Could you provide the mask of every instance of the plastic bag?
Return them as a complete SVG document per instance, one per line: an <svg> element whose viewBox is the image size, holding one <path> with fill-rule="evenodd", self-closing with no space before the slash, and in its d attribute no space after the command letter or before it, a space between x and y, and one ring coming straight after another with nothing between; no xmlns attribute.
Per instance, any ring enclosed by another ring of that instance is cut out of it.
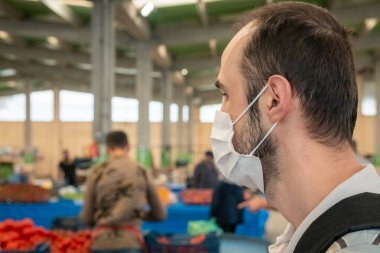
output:
<svg viewBox="0 0 380 253"><path fill-rule="evenodd" d="M223 230L217 225L216 220L215 218L212 218L208 220L202 220L192 221L188 222L187 228L187 232L192 236L200 234L206 234L211 233L222 234L223 232Z"/></svg>

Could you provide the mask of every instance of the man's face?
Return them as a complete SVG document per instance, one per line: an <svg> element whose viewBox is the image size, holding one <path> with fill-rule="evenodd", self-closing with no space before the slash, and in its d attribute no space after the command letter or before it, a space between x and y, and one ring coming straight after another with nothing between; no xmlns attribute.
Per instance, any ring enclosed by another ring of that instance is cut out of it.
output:
<svg viewBox="0 0 380 253"><path fill-rule="evenodd" d="M250 38L251 32L248 27L244 27L241 31L238 32L225 49L222 56L220 73L219 72L217 85L223 97L222 110L230 115L232 121L235 121L248 105L250 101L247 101L246 91L247 93L246 84L242 75L240 65L241 65L242 53ZM257 128L259 118L254 122L250 122L249 111L234 125L234 131L233 144L236 151L242 154L248 154L252 151L254 140L258 137L259 133Z"/></svg>
<svg viewBox="0 0 380 253"><path fill-rule="evenodd" d="M217 85L223 96L222 111L228 113L233 121L244 111L251 101L247 101L247 85L241 72L241 62L244 49L250 39L253 29L250 25L241 29L230 42L223 53L221 63L221 68L218 77ZM234 134L232 142L235 150L241 154L249 154L264 137L270 126L263 126L260 111L257 116L253 117L249 109L239 121L234 124ZM268 184L272 184L274 180L279 178L278 169L276 165L276 152L277 148L273 136L270 135L260 147L254 155L260 158L263 166L264 182L267 194L272 194L267 187ZM259 107L259 100L251 107Z"/></svg>

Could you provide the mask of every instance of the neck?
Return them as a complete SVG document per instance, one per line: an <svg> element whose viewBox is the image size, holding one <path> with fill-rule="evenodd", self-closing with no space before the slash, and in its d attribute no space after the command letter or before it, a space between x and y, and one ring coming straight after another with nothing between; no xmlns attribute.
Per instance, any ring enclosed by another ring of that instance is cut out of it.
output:
<svg viewBox="0 0 380 253"><path fill-rule="evenodd" d="M331 148L309 139L293 141L290 138L279 144L278 161L282 161L279 166L281 180L271 189L273 199L268 199L269 203L280 211L289 222L297 228L312 210L332 191L340 184L362 169L363 166L355 159L355 155L352 149L348 143L343 144L338 148Z"/></svg>
<svg viewBox="0 0 380 253"><path fill-rule="evenodd" d="M127 153L125 149L115 149L111 151L110 150L109 155L108 153L110 159L113 159L121 157L126 157Z"/></svg>

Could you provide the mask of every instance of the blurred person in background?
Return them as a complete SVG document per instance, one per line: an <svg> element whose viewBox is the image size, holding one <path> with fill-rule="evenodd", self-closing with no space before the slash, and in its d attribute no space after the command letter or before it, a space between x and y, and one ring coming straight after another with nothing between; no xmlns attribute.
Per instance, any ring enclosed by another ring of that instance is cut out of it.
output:
<svg viewBox="0 0 380 253"><path fill-rule="evenodd" d="M60 173L63 177L66 185L76 186L76 167L72 159L71 158L68 150L64 150L62 153L62 160L59 164Z"/></svg>
<svg viewBox="0 0 380 253"><path fill-rule="evenodd" d="M206 151L205 154L204 159L196 166L193 177L193 185L191 185L195 188L215 188L218 184L218 172L214 161L214 157L212 152L210 151Z"/></svg>
<svg viewBox="0 0 380 253"><path fill-rule="evenodd" d="M260 194L256 194L246 200L238 204L238 209L242 209L246 207L247 207L249 211L254 212L261 211L259 210L266 209L272 209L274 208L270 207L264 196L258 195Z"/></svg>
<svg viewBox="0 0 380 253"><path fill-rule="evenodd" d="M121 131L113 131L108 134L106 138L106 146L109 159L110 160L94 168L87 180L86 187L85 198L82 213L82 217L85 223L95 228L92 241L92 252L143 252L144 247L143 236L141 232L140 227L142 220L153 220L158 221L166 218L166 209L159 199L155 186L150 176L144 169L136 163L130 160L128 156L129 148L127 135ZM147 203L151 209L146 209Z"/></svg>
<svg viewBox="0 0 380 253"><path fill-rule="evenodd" d="M243 212L242 208L238 208L238 204L244 201L243 191L244 193L243 187L228 182L223 179L215 189L213 194L210 213L210 217L216 217L216 223L222 228L224 232L229 233L235 233L237 225L243 223Z"/></svg>

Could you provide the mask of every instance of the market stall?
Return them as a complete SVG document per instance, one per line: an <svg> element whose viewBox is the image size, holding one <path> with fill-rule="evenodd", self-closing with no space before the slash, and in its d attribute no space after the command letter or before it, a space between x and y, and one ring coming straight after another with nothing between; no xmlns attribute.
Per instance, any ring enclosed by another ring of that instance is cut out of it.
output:
<svg viewBox="0 0 380 253"><path fill-rule="evenodd" d="M0 221L7 219L19 220L25 218L30 218L38 225L46 228L50 228L54 220L59 217L70 217L77 216L80 212L82 205L81 201L63 200L58 200L45 203L32 203L28 204L14 203L4 203L0 204ZM207 220L209 217L209 206L205 205L187 205L182 203L179 203L168 206L168 217L165 221L159 222L145 222L142 227L144 231L153 230L163 233L186 233L187 229L187 225L189 221L198 220ZM253 213L245 209L244 216L245 223L240 225L237 230L237 234L258 237L264 237L265 224L268 217L268 212L264 210Z"/></svg>

